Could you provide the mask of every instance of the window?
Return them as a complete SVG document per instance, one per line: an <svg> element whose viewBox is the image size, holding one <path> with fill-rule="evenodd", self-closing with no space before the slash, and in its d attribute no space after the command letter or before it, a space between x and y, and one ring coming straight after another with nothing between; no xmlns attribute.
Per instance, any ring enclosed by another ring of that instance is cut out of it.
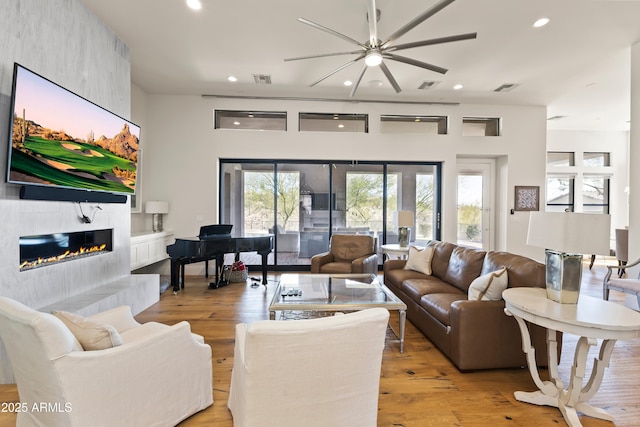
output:
<svg viewBox="0 0 640 427"><path fill-rule="evenodd" d="M429 134L433 135L440 134L447 134L447 125L448 121L446 116L415 116L393 115L381 115L381 133L406 133Z"/></svg>
<svg viewBox="0 0 640 427"><path fill-rule="evenodd" d="M326 132L345 132L368 133L368 114L340 114L318 113L299 113L299 131Z"/></svg>
<svg viewBox="0 0 640 427"><path fill-rule="evenodd" d="M463 117L462 134L464 136L499 136L500 132L500 118L467 117Z"/></svg>
<svg viewBox="0 0 640 427"><path fill-rule="evenodd" d="M583 165L586 167L601 167L610 166L610 153L602 152L584 152L583 157Z"/></svg>
<svg viewBox="0 0 640 427"><path fill-rule="evenodd" d="M287 131L287 112L267 112L245 111L219 110L215 110L215 118L214 129L221 129L248 130L258 130L262 131L266 130Z"/></svg>
<svg viewBox="0 0 640 427"><path fill-rule="evenodd" d="M572 152L547 152L547 166L552 167L575 166L575 154Z"/></svg>
<svg viewBox="0 0 640 427"><path fill-rule="evenodd" d="M375 237L379 244L398 242L397 227L392 223L393 211L404 210L415 212L415 226L412 230L412 240L423 246L429 240L439 238L441 164L436 162L370 162L295 160L220 159L219 223L233 224L234 235L245 236L274 234L274 251L267 256L267 264L278 270L299 271L300 267L309 266L311 257L328 250L330 239L333 234L368 234ZM249 266L261 265L260 254L243 252L239 258ZM234 257L229 253L227 262Z"/></svg>
<svg viewBox="0 0 640 427"><path fill-rule="evenodd" d="M561 176L547 175L546 192L547 201L546 202L547 208L546 210L550 212L561 212L565 211L572 212L574 211L574 180L573 176Z"/></svg>
<svg viewBox="0 0 640 427"><path fill-rule="evenodd" d="M589 213L601 213L605 214L609 213L609 178L605 176L591 176L585 175L583 178L583 188L582 192L583 202L583 211Z"/></svg>

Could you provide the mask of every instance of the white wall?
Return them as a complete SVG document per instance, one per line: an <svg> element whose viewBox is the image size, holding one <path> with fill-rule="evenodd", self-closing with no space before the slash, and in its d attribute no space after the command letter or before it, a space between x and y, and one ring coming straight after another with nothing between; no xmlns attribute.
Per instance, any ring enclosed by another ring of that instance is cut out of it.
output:
<svg viewBox="0 0 640 427"><path fill-rule="evenodd" d="M514 215L508 214L513 205L514 185L539 185L543 190L545 179L546 126L546 109L542 107L471 105L412 105L333 102L250 100L144 94L134 91L133 97L145 96L148 109L145 136L143 199L169 200L171 212L165 216L165 227L173 229L176 237L196 235L201 225L218 222L218 158L428 161L443 161L443 240L454 240L456 227L456 161L459 156L500 158L499 167L497 227L501 230L496 248L539 258L543 252L525 245L528 215L519 211ZM213 130L214 109L288 111L288 132ZM297 131L298 112L349 113L365 113L369 115L369 134L346 134ZM392 135L379 133L379 114L449 115L450 130L448 135ZM462 116L502 117L502 137L462 137L461 132ZM197 264L190 267L189 275L203 268Z"/></svg>
<svg viewBox="0 0 640 427"><path fill-rule="evenodd" d="M92 225L80 222L78 205L70 202L34 201L20 200L18 196L19 186L4 183L4 178L0 184L0 295L14 298L35 308L43 307L95 286L129 274L130 258L129 240L130 234L129 204L102 204L102 211L96 211ZM78 0L5 0L0 15L0 120L0 164L4 168L6 164L10 102L14 61L44 76L78 94L126 118L130 108L130 67L128 47ZM114 228L114 252L23 272L19 271L19 236L69 232L104 228ZM93 212L93 204L83 204L84 210Z"/></svg>

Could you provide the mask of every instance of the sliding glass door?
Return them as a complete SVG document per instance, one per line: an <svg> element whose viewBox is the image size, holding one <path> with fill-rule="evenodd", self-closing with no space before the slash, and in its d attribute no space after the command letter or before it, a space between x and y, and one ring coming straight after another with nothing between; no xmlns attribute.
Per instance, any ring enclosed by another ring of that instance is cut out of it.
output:
<svg viewBox="0 0 640 427"><path fill-rule="evenodd" d="M320 161L275 161L230 160L222 159L220 170L220 223L233 223L235 236L273 234L275 247L268 260L271 268L282 270L291 270L308 268L312 256L327 251L332 234L368 234L375 237L378 246L385 243L397 243L397 226L393 220L399 210L410 211L414 220L412 226L412 241L425 244L427 240L439 238L439 189L440 164ZM260 265L259 255L242 253L241 258L247 265Z"/></svg>

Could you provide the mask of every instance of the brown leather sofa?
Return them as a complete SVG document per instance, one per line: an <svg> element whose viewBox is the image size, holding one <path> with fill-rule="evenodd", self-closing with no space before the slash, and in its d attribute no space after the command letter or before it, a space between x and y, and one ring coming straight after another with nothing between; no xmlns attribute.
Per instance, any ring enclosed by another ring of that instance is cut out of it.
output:
<svg viewBox="0 0 640 427"><path fill-rule="evenodd" d="M508 287L536 286L545 288L545 265L528 258L505 252L484 251L439 241L431 241L427 244L435 249L431 263L432 275L404 269L405 260L387 260L384 264L384 284L407 304L407 317L430 340L462 371L526 366L526 360L522 348L522 339L516 321L504 313L505 301L471 301L467 299L468 289L472 281L479 276L498 270L505 266L508 274ZM547 366L546 330L531 324L530 330L536 352L537 366ZM561 344L561 334L557 341Z"/></svg>
<svg viewBox="0 0 640 427"><path fill-rule="evenodd" d="M378 270L378 260L376 252L377 243L375 237L367 234L360 235L340 234L336 234L331 237L329 251L316 255L311 258L311 273L336 273L340 274L361 273L366 273L377 274Z"/></svg>

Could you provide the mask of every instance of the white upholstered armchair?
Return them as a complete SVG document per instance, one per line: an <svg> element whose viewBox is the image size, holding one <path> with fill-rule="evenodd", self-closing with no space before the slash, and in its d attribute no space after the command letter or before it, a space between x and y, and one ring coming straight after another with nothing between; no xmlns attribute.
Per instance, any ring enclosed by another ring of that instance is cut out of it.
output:
<svg viewBox="0 0 640 427"><path fill-rule="evenodd" d="M357 427L375 427L377 421L379 386L382 355L389 313L386 309L374 308L358 312L316 319L284 321L263 321L237 325L233 367L228 407L232 411L234 427L262 427L266 426L293 427L303 426L310 427L342 426Z"/></svg>
<svg viewBox="0 0 640 427"><path fill-rule="evenodd" d="M203 342L203 337L190 333L190 326L186 321L170 326L154 322L140 324L133 319L129 307L123 306L88 318L87 324L97 324L110 333L101 337L119 345L106 349L86 351L82 348L90 345L84 337L79 341L69 327L54 315L36 311L8 298L0 297L0 336L8 354L16 381L21 403L27 411L18 413L16 426L174 426L182 420L212 404L212 377L211 348ZM47 410L38 411L42 404Z"/></svg>

